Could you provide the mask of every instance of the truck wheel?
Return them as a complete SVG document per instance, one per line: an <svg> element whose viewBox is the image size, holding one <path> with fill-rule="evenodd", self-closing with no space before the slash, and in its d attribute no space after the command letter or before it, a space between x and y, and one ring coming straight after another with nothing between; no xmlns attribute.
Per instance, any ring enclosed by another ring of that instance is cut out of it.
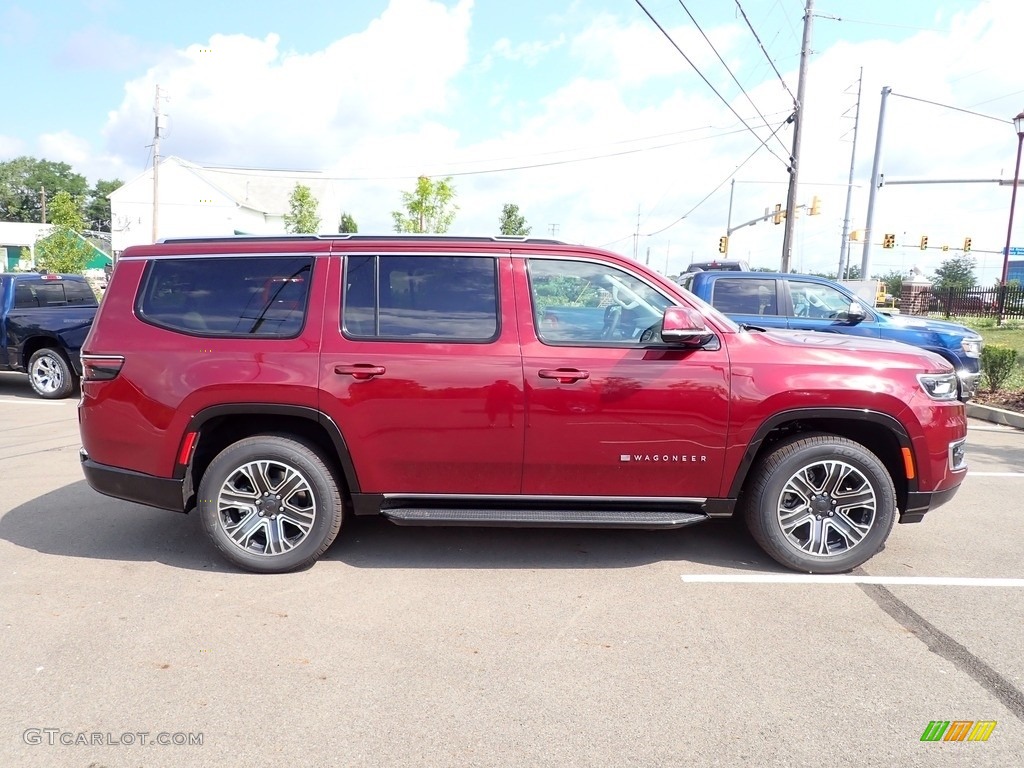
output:
<svg viewBox="0 0 1024 768"><path fill-rule="evenodd" d="M40 397L48 399L61 399L70 395L74 386L74 374L68 361L61 351L53 348L43 348L36 351L30 358L28 368L29 379L33 389Z"/></svg>
<svg viewBox="0 0 1024 768"><path fill-rule="evenodd" d="M841 437L818 434L798 437L782 442L764 459L751 476L751 482L744 494L743 509L750 532L765 552L782 565L807 573L835 573L844 572L863 564L882 548L895 520L895 490L891 477L879 459L862 445Z"/></svg>
<svg viewBox="0 0 1024 768"><path fill-rule="evenodd" d="M264 573L279 573L303 568L315 562L334 540L340 530L343 509L336 479L326 463L312 446L298 439L281 435L259 435L238 441L221 451L207 468L199 486L197 508L205 529L213 543L228 560L246 570Z"/></svg>

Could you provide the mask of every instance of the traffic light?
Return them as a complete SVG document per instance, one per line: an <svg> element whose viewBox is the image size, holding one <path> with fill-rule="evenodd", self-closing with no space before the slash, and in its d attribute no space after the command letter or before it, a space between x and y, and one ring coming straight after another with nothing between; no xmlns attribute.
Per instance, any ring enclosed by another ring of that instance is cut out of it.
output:
<svg viewBox="0 0 1024 768"><path fill-rule="evenodd" d="M966 237L963 246L963 250L965 253L970 252L972 245L972 240L970 237Z"/></svg>
<svg viewBox="0 0 1024 768"><path fill-rule="evenodd" d="M890 249L895 247L895 234L885 234L883 241L883 248Z"/></svg>
<svg viewBox="0 0 1024 768"><path fill-rule="evenodd" d="M782 220L785 216L785 213L782 209L781 204L776 204L774 214L773 221L775 225L781 224Z"/></svg>
<svg viewBox="0 0 1024 768"><path fill-rule="evenodd" d="M812 198L812 203L808 214L812 216L820 214L820 199L817 195Z"/></svg>
<svg viewBox="0 0 1024 768"><path fill-rule="evenodd" d="M928 236L921 236L920 245L920 250L926 250L928 245Z"/></svg>
<svg viewBox="0 0 1024 768"><path fill-rule="evenodd" d="M718 249L719 253L724 254L728 253L728 236L722 236L719 240L719 244Z"/></svg>

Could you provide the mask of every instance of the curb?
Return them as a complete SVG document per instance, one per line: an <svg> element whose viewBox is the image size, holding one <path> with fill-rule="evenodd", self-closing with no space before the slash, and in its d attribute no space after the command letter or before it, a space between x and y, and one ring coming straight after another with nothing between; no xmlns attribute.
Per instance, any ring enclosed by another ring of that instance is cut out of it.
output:
<svg viewBox="0 0 1024 768"><path fill-rule="evenodd" d="M971 418L975 418L985 420L994 423L1012 427L1019 429L1024 430L1024 414L969 402L966 405L966 415Z"/></svg>

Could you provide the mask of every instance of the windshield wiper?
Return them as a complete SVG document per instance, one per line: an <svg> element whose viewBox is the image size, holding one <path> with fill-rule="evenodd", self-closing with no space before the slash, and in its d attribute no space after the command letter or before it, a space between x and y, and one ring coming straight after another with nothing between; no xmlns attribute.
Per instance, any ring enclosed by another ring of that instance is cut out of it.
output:
<svg viewBox="0 0 1024 768"><path fill-rule="evenodd" d="M767 332L766 328L754 325L747 323L740 323L739 327L744 330L750 331Z"/></svg>

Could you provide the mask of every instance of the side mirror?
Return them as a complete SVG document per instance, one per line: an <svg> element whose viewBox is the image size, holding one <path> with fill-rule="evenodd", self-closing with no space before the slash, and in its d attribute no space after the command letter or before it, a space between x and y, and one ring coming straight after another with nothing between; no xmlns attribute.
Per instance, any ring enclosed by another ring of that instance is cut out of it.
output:
<svg viewBox="0 0 1024 768"><path fill-rule="evenodd" d="M861 304L855 301L851 303L848 311L842 314L842 318L850 321L857 322L864 320L867 316L865 309L861 305Z"/></svg>
<svg viewBox="0 0 1024 768"><path fill-rule="evenodd" d="M666 309L662 320L661 337L663 342L676 346L696 349L702 347L714 338L714 334L707 328L701 315L696 311L687 307L672 306Z"/></svg>

